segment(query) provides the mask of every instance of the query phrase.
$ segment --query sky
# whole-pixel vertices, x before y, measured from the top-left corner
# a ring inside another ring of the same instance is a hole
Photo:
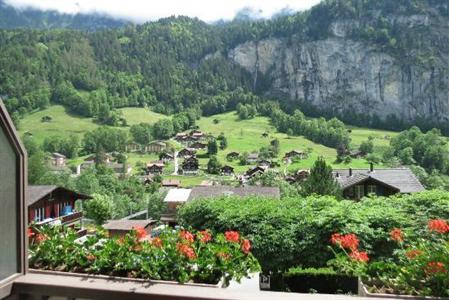
[[[44,9],[54,9],[66,13],[81,13],[94,12],[105,13],[112,16],[123,18],[137,22],[141,22],[153,20],[174,15],[184,15],[192,17],[197,17],[202,20],[207,22],[211,22],[219,20],[231,20],[242,9],[249,8],[255,11],[260,17],[267,18],[284,9],[296,11],[307,9],[320,2],[320,0],[6,0],[5,2],[19,8],[30,7]]]

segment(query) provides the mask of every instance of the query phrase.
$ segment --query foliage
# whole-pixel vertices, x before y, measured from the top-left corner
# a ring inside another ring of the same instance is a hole
[[[82,272],[138,278],[177,281],[181,283],[194,282],[216,284],[222,277],[227,284],[232,279],[239,281],[243,277],[260,269],[256,259],[250,254],[251,242],[243,237],[237,232],[215,233],[208,231],[195,232],[167,230],[163,232],[157,237],[149,241],[145,239],[146,233],[143,228],[137,228],[122,238],[107,238],[100,233],[89,237],[85,242],[81,243],[74,242],[77,236],[74,231],[57,227],[49,228],[42,227],[31,229],[30,234],[31,241],[29,267],[44,269],[75,272]]]
[[[104,126],[103,126],[96,129],[85,134],[82,142],[83,146],[84,153],[88,154],[91,153],[96,153],[101,150],[107,152],[125,152],[126,147],[128,138],[125,131]]]
[[[77,136],[71,135],[66,138],[58,136],[50,136],[45,138],[42,147],[44,151],[51,153],[57,152],[62,154],[69,158],[73,158],[78,156],[78,152],[80,147],[80,142]]]
[[[107,220],[112,219],[113,207],[112,200],[107,196],[96,194],[92,194],[93,199],[89,200],[85,205],[86,217],[93,219],[98,225],[102,224]]]
[[[333,195],[339,197],[341,196],[341,190],[332,173],[332,169],[326,162],[322,157],[315,161],[314,166],[310,170],[310,174],[307,178],[302,185],[302,193],[305,195],[315,194],[322,195]]]
[[[207,147],[207,152],[209,156],[212,156],[217,154],[218,150],[217,142],[215,138],[211,138],[208,142]]]
[[[221,164],[218,160],[216,156],[211,156],[207,164],[207,172],[211,174],[219,174],[220,172]]]

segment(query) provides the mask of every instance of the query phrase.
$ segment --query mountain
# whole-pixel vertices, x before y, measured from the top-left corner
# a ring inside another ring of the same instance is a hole
[[[109,28],[118,28],[126,24],[127,22],[104,15],[95,13],[87,14],[63,14],[53,10],[46,11],[30,8],[22,9],[18,9],[0,0],[0,28],[6,28],[10,29],[15,28],[28,28],[39,29],[62,28],[66,28],[82,30],[95,30]]]
[[[102,107],[151,106],[158,112],[171,113],[193,108],[208,115],[234,109],[238,103],[261,105],[267,99],[273,100],[288,112],[298,109],[311,116],[337,117],[351,124],[394,129],[399,129],[416,124],[426,129],[436,126],[449,133],[449,98],[449,9],[447,0],[327,0],[305,12],[279,16],[270,20],[237,19],[232,22],[211,24],[187,17],[172,17],[140,25],[128,26],[114,30],[90,32],[64,31],[36,31],[0,30],[0,94],[8,97],[6,103],[10,111],[22,114],[28,110],[46,106],[50,101],[66,105],[72,112],[85,116],[96,116]]]

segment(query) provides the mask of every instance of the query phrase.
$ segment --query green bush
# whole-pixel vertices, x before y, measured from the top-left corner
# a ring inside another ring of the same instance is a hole
[[[253,253],[260,263],[264,271],[284,271],[294,266],[311,267],[323,267],[333,256],[328,247],[330,236],[334,233],[354,233],[361,237],[361,247],[367,250],[373,260],[391,256],[396,245],[389,239],[391,227],[408,228],[418,236],[431,218],[449,219],[449,193],[441,191],[428,191],[422,193],[394,196],[389,198],[381,197],[366,198],[359,202],[347,201],[338,201],[334,197],[328,196],[284,199],[280,201],[261,198],[231,198],[196,200],[183,206],[178,213],[179,222],[184,226],[191,226],[197,229],[209,228],[217,231],[238,230],[253,241]]]

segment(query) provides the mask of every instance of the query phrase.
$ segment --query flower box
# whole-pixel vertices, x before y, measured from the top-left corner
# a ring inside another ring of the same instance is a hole
[[[193,286],[199,287],[218,288],[227,288],[228,286],[223,279],[216,284],[197,283],[189,282],[185,283],[181,283],[174,281],[157,280],[138,278],[134,278],[113,276],[94,274],[82,273],[66,272],[47,270],[33,269],[29,269],[30,273],[39,274],[56,275],[71,276],[77,278],[94,278],[111,280],[118,281],[128,281],[145,283],[178,285]]]
[[[404,295],[398,294],[376,293],[370,292],[367,286],[363,282],[359,277],[358,284],[358,295],[364,297],[381,298],[396,299],[413,300],[417,299],[440,300],[449,300],[449,298],[445,297],[438,297],[424,296]]]

